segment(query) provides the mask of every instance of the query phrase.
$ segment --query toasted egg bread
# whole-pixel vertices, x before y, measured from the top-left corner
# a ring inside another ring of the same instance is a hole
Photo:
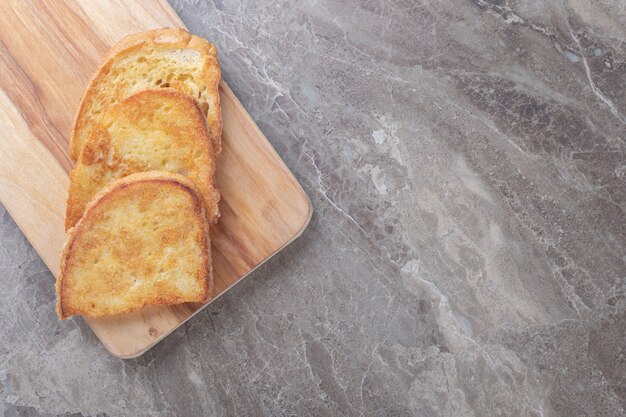
[[[218,85],[220,78],[220,69],[215,46],[202,38],[189,34],[185,29],[156,29],[128,36],[113,47],[91,80],[81,100],[72,131],[70,142],[70,157],[76,161],[84,144],[99,117],[111,105],[140,90],[163,87],[175,88],[197,99],[206,117],[215,155],[221,151],[221,131],[222,127]]]
[[[75,225],[80,218],[86,206],[93,196],[111,181],[137,172],[159,170],[183,174],[193,182],[201,195],[209,223],[215,222],[219,214],[218,206],[219,194],[214,185],[215,163],[204,116],[192,97],[173,89],[155,89],[138,92],[109,107],[94,125],[71,174],[65,224],[66,230]]]
[[[69,232],[62,254],[60,273],[56,282],[58,316],[63,319],[76,314],[94,317],[130,312],[147,305],[203,302],[211,296],[213,288],[209,231],[202,202],[192,182],[181,175],[158,171],[133,174],[113,182],[103,190],[90,202],[82,218]]]

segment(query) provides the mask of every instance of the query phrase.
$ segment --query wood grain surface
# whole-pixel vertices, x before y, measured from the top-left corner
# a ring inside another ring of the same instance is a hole
[[[127,34],[159,27],[185,27],[165,0],[73,1],[68,0],[44,1],[5,0],[0,3],[0,186],[0,200],[54,275],[58,275],[60,251],[65,239],[63,227],[69,174],[72,167],[68,154],[68,141],[75,112],[82,92],[108,48]],[[217,162],[217,184],[222,195],[220,223],[211,230],[217,297],[298,236],[307,225],[311,215],[311,205],[305,193],[227,85],[222,81],[220,88],[223,117],[223,150]],[[195,303],[168,307],[149,307],[135,313],[87,320],[94,332],[112,354],[125,358],[137,357],[158,342],[205,306]]]

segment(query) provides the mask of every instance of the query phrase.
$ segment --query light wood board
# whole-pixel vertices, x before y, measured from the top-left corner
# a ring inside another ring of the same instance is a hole
[[[165,0],[72,1],[68,0],[43,1],[5,0],[0,2],[0,200],[54,275],[59,271],[59,256],[65,237],[63,226],[71,161],[68,156],[68,141],[75,112],[84,87],[109,47],[127,34],[160,27],[185,27]],[[223,81],[220,88],[223,117],[223,150],[217,162],[217,184],[222,196],[220,207],[222,214],[219,224],[211,229],[212,247],[217,297],[301,234],[311,218],[310,201],[296,180],[229,88]],[[134,313],[87,321],[96,335],[113,355],[124,358],[138,357],[205,306],[196,303],[169,307],[150,307]]]

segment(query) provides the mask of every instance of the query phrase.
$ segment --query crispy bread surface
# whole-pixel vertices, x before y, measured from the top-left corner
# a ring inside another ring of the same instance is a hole
[[[81,216],[86,206],[93,196],[113,180],[138,172],[154,170],[174,172],[184,175],[194,183],[203,199],[208,221],[213,224],[219,215],[218,205],[219,194],[214,185],[215,159],[212,150],[204,116],[192,97],[173,89],[155,89],[140,91],[111,106],[94,125],[71,174],[65,224],[66,230],[74,226]]]
[[[111,105],[140,90],[164,87],[175,88],[197,99],[206,117],[214,152],[217,155],[221,150],[221,132],[222,126],[218,84],[220,79],[220,69],[215,46],[202,38],[192,35],[183,29],[156,29],[128,36],[113,47],[91,80],[81,100],[75,119],[70,141],[70,157],[76,161],[84,144],[99,117]]]
[[[213,287],[209,231],[202,202],[192,182],[182,175],[159,171],[133,174],[113,182],[99,193],[89,204],[84,215],[69,233],[62,255],[61,270],[56,283],[58,316],[62,319],[78,314],[91,317],[97,317],[134,311],[148,305],[206,301],[212,295]]]

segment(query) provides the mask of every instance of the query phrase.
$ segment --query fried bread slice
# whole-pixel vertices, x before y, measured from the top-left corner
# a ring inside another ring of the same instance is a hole
[[[99,117],[111,105],[140,90],[163,87],[171,87],[190,95],[198,100],[200,106],[205,115],[215,154],[221,151],[221,133],[222,125],[218,86],[220,78],[220,70],[215,45],[180,28],[150,30],[125,37],[113,47],[89,83],[81,100],[75,119],[70,141],[70,157],[76,161],[85,142]]]
[[[201,200],[192,182],[181,175],[158,171],[133,174],[113,182],[98,194],[89,204],[83,217],[69,232],[62,254],[60,273],[56,281],[57,301],[57,312],[61,320],[76,314],[94,317],[130,312],[148,305],[206,301],[212,295],[213,285],[209,230]]]
[[[214,223],[219,215],[219,194],[214,184],[215,161],[204,116],[192,97],[173,89],[153,89],[138,92],[109,107],[94,126],[71,173],[65,224],[66,230],[74,226],[81,216],[86,206],[96,193],[113,180],[138,172],[156,170],[179,173],[189,178],[196,186],[202,198],[209,223]]]

